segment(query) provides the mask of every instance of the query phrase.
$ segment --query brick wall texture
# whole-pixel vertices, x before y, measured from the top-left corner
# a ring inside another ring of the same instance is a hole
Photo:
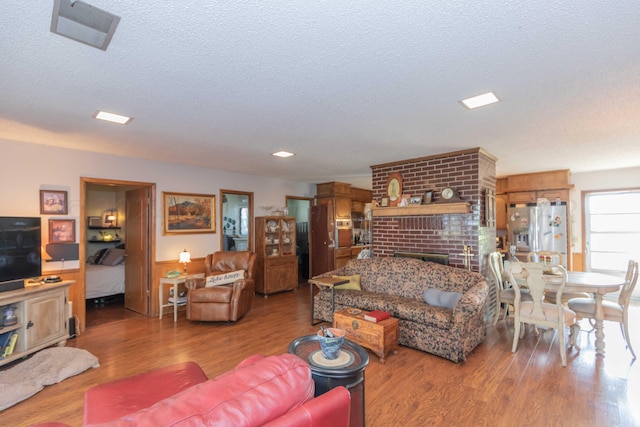
[[[471,204],[471,212],[467,214],[451,214],[386,217],[374,216],[372,221],[373,239],[372,246],[374,256],[392,256],[395,251],[439,253],[449,255],[449,265],[461,268],[465,267],[463,254],[465,246],[470,246],[473,256],[471,260],[471,269],[488,275],[487,255],[495,249],[495,226],[486,226],[485,209],[485,195],[487,190],[495,191],[495,159],[480,149],[464,151],[397,162],[372,167],[372,183],[373,199],[379,203],[385,194],[387,179],[390,173],[399,172],[403,181],[403,194],[424,195],[427,190],[434,190],[434,201],[440,200],[440,190],[447,186],[457,189],[461,199]]]

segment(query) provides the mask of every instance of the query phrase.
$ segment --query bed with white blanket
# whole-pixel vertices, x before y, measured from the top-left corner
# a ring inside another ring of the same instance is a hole
[[[86,285],[85,289],[86,299],[94,299],[124,293],[125,289],[125,269],[123,263],[114,266],[104,265],[95,265],[87,264],[86,269]]]
[[[124,249],[116,248],[109,248],[97,252],[90,257],[86,265],[85,299],[95,299],[125,293],[125,278]]]

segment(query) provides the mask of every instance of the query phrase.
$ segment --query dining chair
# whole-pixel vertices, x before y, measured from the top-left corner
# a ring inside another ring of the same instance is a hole
[[[527,254],[527,262],[537,262],[545,264],[559,264],[564,265],[565,263],[562,253],[557,251],[532,251]],[[589,298],[593,296],[588,293],[582,292],[565,292],[562,298],[562,302],[566,305],[570,299],[577,298]],[[553,303],[555,300],[555,292],[550,291],[545,294],[547,302]]]
[[[501,253],[496,251],[489,254],[489,265],[494,278],[494,283],[496,295],[496,308],[493,323],[494,327],[496,325],[500,314],[502,304],[505,304],[503,320],[505,320],[511,306],[513,306],[515,297],[515,291],[512,287],[507,277],[504,269],[504,265],[509,263],[509,261],[503,262],[503,258]],[[522,300],[529,301],[533,300],[527,290],[522,290],[521,296]]]
[[[628,311],[630,300],[638,279],[638,262],[630,259],[628,266],[624,284],[621,289],[617,303],[610,301],[603,301],[604,320],[613,321],[620,323],[621,331],[634,360],[636,356],[632,347],[630,339],[628,315]],[[575,298],[568,301],[568,307],[576,313],[577,320],[584,318],[595,319],[596,305],[595,299],[591,298]]]
[[[511,352],[516,352],[519,339],[524,335],[524,324],[554,329],[558,331],[559,344],[562,367],[566,366],[565,328],[575,324],[575,313],[562,304],[562,296],[567,280],[567,271],[562,265],[552,265],[553,269],[558,274],[554,274],[552,283],[555,290],[556,299],[554,303],[545,302],[545,288],[548,284],[543,275],[548,266],[540,263],[526,263],[512,262],[508,268],[508,275],[515,291],[514,308],[514,338]],[[532,298],[532,301],[523,301],[521,288],[526,286]],[[569,341],[573,346],[574,342],[572,333]]]

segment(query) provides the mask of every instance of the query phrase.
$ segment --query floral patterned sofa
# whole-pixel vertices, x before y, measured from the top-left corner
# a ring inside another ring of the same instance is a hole
[[[335,289],[335,311],[350,307],[368,310],[382,309],[399,319],[399,344],[437,355],[455,362],[465,360],[467,356],[485,337],[484,306],[489,290],[487,282],[481,274],[457,268],[410,258],[380,257],[378,258],[350,260],[345,267],[317,276],[322,277],[359,275],[361,290]],[[332,321],[331,302],[331,290],[322,286],[314,298],[314,319]],[[463,294],[451,309],[427,304],[423,295],[426,289],[437,289],[445,293],[455,292]]]

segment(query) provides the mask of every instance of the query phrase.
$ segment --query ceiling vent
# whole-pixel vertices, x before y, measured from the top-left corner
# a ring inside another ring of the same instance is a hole
[[[102,50],[106,50],[112,38],[120,19],[121,18],[81,1],[59,0],[54,0],[54,5],[51,26],[51,32],[58,34]]]

